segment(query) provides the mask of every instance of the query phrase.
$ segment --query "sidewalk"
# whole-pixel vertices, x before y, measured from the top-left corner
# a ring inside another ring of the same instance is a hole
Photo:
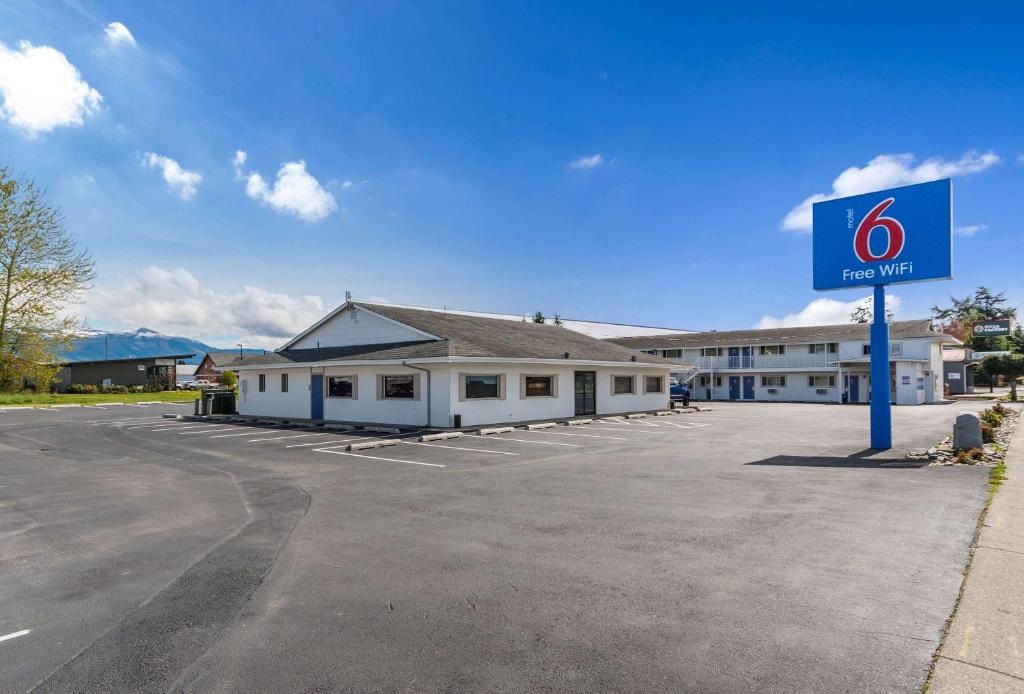
[[[964,692],[1024,692],[1024,420],[1018,426],[1006,458],[1006,479],[994,496],[983,526],[958,610],[938,657],[928,694],[946,694]]]

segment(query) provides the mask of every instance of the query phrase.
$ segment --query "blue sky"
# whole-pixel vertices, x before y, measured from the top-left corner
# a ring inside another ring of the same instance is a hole
[[[752,327],[768,316],[789,321],[835,320],[866,291],[815,293],[811,288],[811,238],[791,212],[811,195],[832,192],[835,179],[853,166],[838,190],[912,182],[936,172],[954,176],[956,267],[955,281],[895,287],[900,317],[923,317],[932,304],[985,283],[1023,304],[1024,62],[1019,48],[1022,8],[1007,2],[980,10],[961,3],[862,4],[855,8],[778,5],[723,8],[589,3],[287,3],[271,9],[260,3],[38,3],[15,0],[0,6],[0,93],[6,94],[0,125],[2,159],[42,184],[65,213],[70,232],[97,258],[97,285],[78,308],[95,328],[149,327],[227,342],[240,338],[271,346],[344,298],[344,292],[396,302],[494,311],[559,313],[568,317],[702,329]]]

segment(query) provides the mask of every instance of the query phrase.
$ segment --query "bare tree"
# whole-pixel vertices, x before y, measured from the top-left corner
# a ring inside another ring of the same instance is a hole
[[[26,379],[34,381],[39,388],[47,388],[54,371],[54,353],[66,348],[77,322],[61,313],[94,278],[93,261],[87,252],[80,251],[67,233],[60,210],[48,204],[42,191],[32,181],[14,177],[5,166],[0,171],[0,391],[20,388]]]

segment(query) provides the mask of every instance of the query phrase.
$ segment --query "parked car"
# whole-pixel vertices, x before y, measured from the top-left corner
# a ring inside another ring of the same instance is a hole
[[[689,384],[683,384],[677,377],[670,377],[670,401],[680,401],[684,400],[684,389],[690,393],[692,399],[692,391],[690,388]]]
[[[216,388],[217,384],[209,381],[206,379],[197,379],[194,383],[194,389],[201,389]]]
[[[176,390],[196,390],[196,381],[184,381],[176,383]]]

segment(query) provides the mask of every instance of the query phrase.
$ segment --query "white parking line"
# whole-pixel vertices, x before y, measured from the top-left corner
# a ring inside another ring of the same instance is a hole
[[[406,441],[402,443],[410,445],[415,445],[433,447],[457,450],[479,452],[490,454],[517,456],[520,455],[519,453],[503,451],[497,451],[485,449],[474,448],[454,446],[421,442],[416,442]]]
[[[210,433],[214,431],[225,431],[234,428],[229,426],[218,429],[205,429],[198,431],[189,431],[181,432],[177,435],[189,435],[206,434]]]
[[[202,424],[198,425],[178,426],[163,427],[149,430],[155,432],[162,431],[192,429],[203,427],[207,428],[223,426],[218,424]]]
[[[637,427],[623,427],[603,426],[598,430],[605,431],[612,431],[636,433],[647,434],[651,434],[656,433]],[[603,422],[596,422],[593,424],[603,424]]]
[[[325,446],[325,442],[311,442],[313,443],[292,444],[284,446],[286,448],[304,447],[315,446]],[[333,442],[329,445],[334,445],[359,440],[357,439],[342,439],[342,440]]]
[[[548,435],[553,435],[594,438],[617,440],[629,440],[625,437],[607,436],[589,434],[562,432],[558,432],[543,430],[525,430],[529,433],[532,433]]]
[[[481,440],[492,440],[509,441],[542,445],[552,445],[568,447],[582,447],[581,445],[555,442],[531,440],[526,440],[511,438],[507,438],[502,435],[496,435],[485,438],[481,438]]]
[[[25,629],[16,632],[10,633],[6,635],[0,636],[0,642],[1,642],[16,638],[30,633],[30,629]]]
[[[325,436],[330,434],[327,431],[322,433],[315,433],[295,434],[284,436],[265,438],[250,439],[245,442],[256,442],[273,441],[314,436]]]
[[[366,455],[327,449],[314,449],[315,452],[321,452],[354,457],[378,460],[424,466],[441,468],[445,468],[447,465],[387,458],[383,457]]]
[[[709,423],[687,422],[688,423],[674,422],[663,422],[662,425],[675,427],[685,429],[691,429],[705,427],[712,425]]]
[[[284,429],[279,429],[268,427],[246,426],[245,428],[250,430],[231,434],[222,434],[211,436],[211,439],[228,437],[243,436],[250,436],[254,435],[253,430],[276,431],[284,431]],[[240,425],[235,425],[235,429]]]

